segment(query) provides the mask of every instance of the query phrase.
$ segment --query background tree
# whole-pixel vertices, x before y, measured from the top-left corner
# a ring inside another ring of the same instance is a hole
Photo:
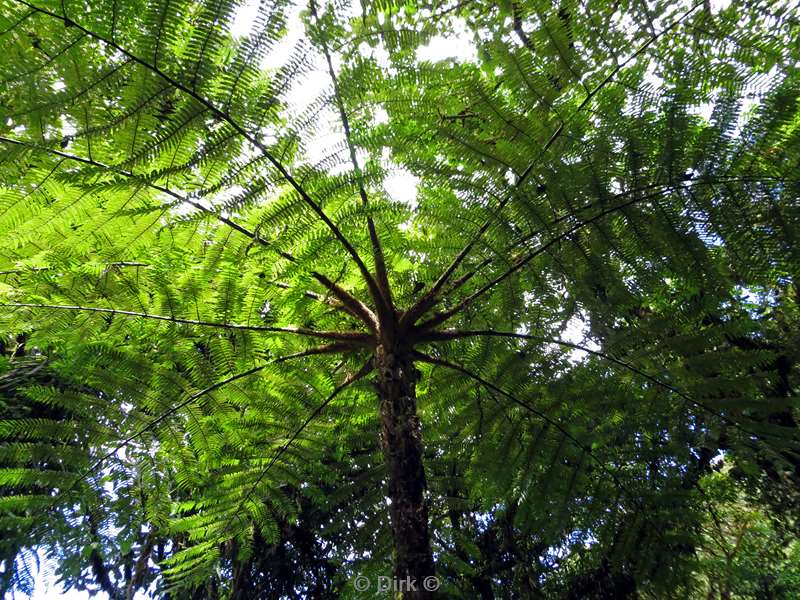
[[[798,85],[798,11],[787,1],[730,4],[531,2],[292,4],[279,1],[241,6],[232,0],[55,1],[2,0],[0,23],[0,140],[4,361],[10,394],[0,426],[4,582],[23,588],[32,546],[47,548],[67,585],[92,586],[120,599],[151,583],[162,597],[356,597],[352,576],[440,577],[442,597],[681,597],[702,568],[710,507],[701,483],[721,452],[740,474],[736,484],[792,529],[798,479],[797,382]],[[459,28],[474,38],[473,58],[427,62],[424,50]],[[393,200],[384,184],[397,168],[418,184],[412,202]],[[287,55],[281,41],[293,23],[304,27],[299,41]],[[327,85],[318,98],[304,98],[306,87],[323,76]],[[23,338],[27,355],[7,349]]]
[[[708,598],[759,597],[790,597],[798,594],[797,559],[798,550],[796,536],[785,530],[783,519],[770,519],[768,515],[752,506],[736,487],[724,471],[709,475],[701,483],[710,503],[708,519],[703,527],[704,537],[699,546],[698,556],[701,566],[700,572],[707,578],[702,584]],[[768,572],[761,568],[761,564],[771,564]]]

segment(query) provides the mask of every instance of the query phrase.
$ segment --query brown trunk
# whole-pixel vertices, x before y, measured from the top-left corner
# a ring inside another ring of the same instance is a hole
[[[388,477],[388,495],[391,502],[389,509],[394,539],[395,557],[395,586],[407,586],[411,582],[411,588],[403,587],[403,597],[409,599],[423,599],[432,598],[433,594],[425,589],[424,580],[435,575],[428,526],[428,513],[425,495],[426,483],[422,458],[422,447],[420,423],[416,411],[415,385],[417,377],[410,351],[399,348],[389,349],[380,345],[376,351],[376,364],[378,372],[377,386],[379,395],[382,436],[381,440]]]

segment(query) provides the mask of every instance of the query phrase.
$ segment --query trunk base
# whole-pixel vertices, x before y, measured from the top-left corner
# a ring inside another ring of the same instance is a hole
[[[432,598],[434,593],[426,589],[425,580],[434,576],[434,569],[428,524],[428,508],[425,496],[426,482],[422,457],[422,446],[420,422],[416,412],[416,396],[415,387],[417,375],[410,352],[396,349],[389,350],[380,345],[376,351],[376,365],[378,369],[377,387],[380,401],[381,441],[389,481],[388,494],[391,504],[389,508],[395,548],[395,582],[403,591],[403,598],[423,599]],[[428,588],[432,580],[428,579]]]

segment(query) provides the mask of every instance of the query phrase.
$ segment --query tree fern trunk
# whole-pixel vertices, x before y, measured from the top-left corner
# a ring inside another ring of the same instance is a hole
[[[415,386],[417,375],[409,350],[379,346],[376,353],[382,434],[382,446],[389,479],[388,492],[391,503],[389,508],[395,548],[395,578],[398,583],[409,581],[415,584],[416,590],[404,591],[404,598],[431,598],[432,594],[424,589],[425,578],[433,575],[434,571],[428,524],[428,513],[425,495],[426,483],[422,455],[422,446],[420,422],[416,412],[416,397]]]

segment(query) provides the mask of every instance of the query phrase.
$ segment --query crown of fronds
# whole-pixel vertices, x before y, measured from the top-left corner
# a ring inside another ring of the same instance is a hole
[[[62,553],[61,574],[90,571],[103,589],[154,581],[151,556],[176,592],[213,584],[229,591],[266,568],[265,549],[288,541],[309,575],[298,589],[321,589],[329,567],[381,571],[389,552],[376,402],[367,380],[374,333],[365,314],[381,313],[381,270],[418,349],[419,395],[437,560],[446,574],[480,576],[484,522],[507,523],[528,535],[532,551],[600,539],[628,573],[657,581],[651,566],[679,545],[701,503],[689,483],[697,447],[724,448],[750,467],[797,474],[795,377],[780,367],[797,361],[800,116],[796,10],[790,2],[736,3],[715,12],[701,3],[468,2],[453,6],[383,2],[296,7],[287,2],[148,0],[2,0],[0,14],[0,261],[4,334],[0,446],[0,579],[4,587],[31,588],[29,535]],[[421,60],[429,43],[446,37],[456,24],[474,35],[474,59]],[[418,186],[412,203],[396,200],[384,184],[399,171]],[[297,524],[310,524],[330,546],[302,550]],[[117,547],[128,563],[106,564]],[[303,23],[297,43],[288,28]]]

